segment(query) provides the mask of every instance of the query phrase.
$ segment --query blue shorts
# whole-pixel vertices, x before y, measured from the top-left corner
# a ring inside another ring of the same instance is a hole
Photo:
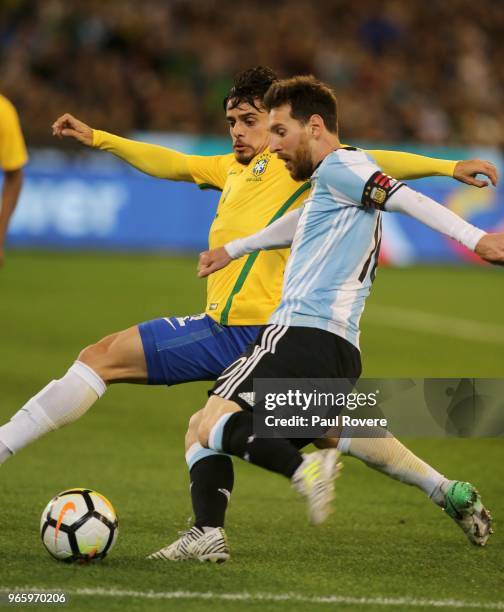
[[[221,326],[205,313],[191,316],[162,318],[140,323],[139,328],[147,365],[149,384],[159,384],[172,385],[191,381],[214,380],[234,361],[242,354],[248,345],[254,341],[262,326]]]

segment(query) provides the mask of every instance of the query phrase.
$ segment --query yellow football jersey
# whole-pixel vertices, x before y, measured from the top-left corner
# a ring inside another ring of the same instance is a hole
[[[246,166],[237,162],[233,154],[212,156],[187,155],[159,146],[136,142],[94,129],[92,146],[112,152],[144,172],[160,178],[195,182],[202,188],[213,188],[222,192],[215,217],[209,232],[209,247],[214,248],[261,230],[288,211],[301,205],[308,196],[310,182],[298,183],[291,178],[283,162],[267,150],[254,157]],[[222,325],[265,325],[281,298],[284,269],[290,250],[284,249],[254,253],[233,261],[225,268],[208,277],[206,313]],[[367,151],[384,172],[398,179],[418,178],[431,175],[453,175],[456,161],[429,158],[412,154],[392,151]]]
[[[268,225],[292,208],[302,204],[310,187],[310,182],[300,183],[291,179],[282,161],[268,151],[258,154],[246,167],[237,162],[233,155],[229,156],[229,164],[225,177],[216,173],[213,181],[208,175],[208,158],[191,159],[190,168],[195,181],[202,187],[209,185],[222,190],[216,214],[209,233],[209,247],[214,248],[225,244],[230,241],[256,232]],[[282,287],[283,273],[289,253],[288,249],[255,253],[231,262],[227,267],[211,275],[208,279],[207,301],[206,310],[207,314],[223,325],[257,325],[266,323],[270,315],[279,303]],[[202,170],[204,165],[207,176],[205,183],[201,182]]]
[[[0,94],[0,168],[7,171],[19,169],[26,164],[28,157],[25,144],[16,110],[10,101]]]

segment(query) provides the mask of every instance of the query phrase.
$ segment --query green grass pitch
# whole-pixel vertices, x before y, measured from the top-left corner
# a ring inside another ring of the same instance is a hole
[[[189,415],[204,403],[207,382],[175,387],[114,386],[82,421],[42,439],[0,468],[0,587],[33,586],[71,591],[70,610],[330,610],[432,609],[436,603],[450,609],[446,601],[494,603],[489,609],[504,609],[504,537],[500,517],[504,511],[503,440],[411,440],[412,449],[449,476],[474,481],[494,515],[496,532],[486,549],[472,549],[456,526],[418,491],[392,481],[349,458],[337,486],[336,513],[319,529],[306,525],[303,505],[284,480],[236,460],[236,483],[226,525],[232,548],[232,560],[221,566],[191,563],[179,564],[145,561],[144,556],[174,539],[190,517],[187,476],[183,454],[183,436]],[[10,253],[0,279],[0,421],[4,421],[47,382],[62,375],[81,348],[107,334],[154,317],[199,313],[204,303],[204,283],[195,277],[195,259],[182,257],[58,254]],[[460,376],[503,377],[504,348],[503,271],[489,268],[418,268],[380,270],[363,321],[362,343],[364,370],[366,376]],[[121,520],[118,544],[107,560],[92,566],[67,566],[50,559],[39,540],[39,516],[47,501],[60,490],[83,485],[104,493],[115,505]],[[226,599],[226,594],[249,593],[249,600]],[[432,315],[416,327],[413,320],[420,313]],[[206,598],[196,598],[194,593],[210,593]],[[317,598],[333,596],[332,604]]]

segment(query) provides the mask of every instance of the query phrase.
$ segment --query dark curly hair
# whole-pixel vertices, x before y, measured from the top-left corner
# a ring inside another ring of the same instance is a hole
[[[231,108],[235,108],[243,103],[247,103],[259,110],[256,104],[256,100],[262,100],[272,83],[277,82],[278,78],[274,71],[268,67],[259,66],[242,71],[235,76],[234,83],[232,87],[223,101],[224,110],[227,110],[228,103],[231,101]]]

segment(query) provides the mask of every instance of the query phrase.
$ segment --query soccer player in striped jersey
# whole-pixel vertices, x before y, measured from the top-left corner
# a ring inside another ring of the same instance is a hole
[[[213,380],[243,352],[279,303],[283,274],[288,254],[284,249],[251,255],[244,261],[237,261],[209,278],[205,313],[180,317],[168,316],[145,322],[108,336],[84,349],[64,376],[51,382],[25,404],[0,430],[0,463],[46,433],[78,419],[104,394],[109,385],[122,382],[171,385],[197,380]],[[269,149],[268,117],[261,100],[277,75],[267,68],[254,68],[239,75],[224,103],[234,153],[214,156],[187,155],[162,147],[133,141],[91,128],[71,115],[65,113],[52,125],[55,136],[73,138],[86,145],[115,154],[143,172],[164,179],[193,182],[202,188],[213,188],[221,191],[216,216],[209,231],[209,244],[211,248],[258,231],[303,203],[310,187],[309,181],[298,181],[291,177],[280,160]],[[191,477],[191,494],[198,526],[218,526],[233,486],[233,472],[231,458],[202,447],[197,440],[198,417],[194,417],[186,438],[187,461]],[[495,168],[490,164],[477,160],[460,162],[433,159],[399,152],[372,151],[368,152],[386,172],[401,178],[418,178],[429,175],[452,176],[461,181],[482,186],[485,182],[475,177],[478,172],[486,173],[492,182],[496,181]]]
[[[286,476],[307,501],[309,516],[313,523],[321,523],[328,515],[333,494],[333,481],[337,471],[336,450],[325,450],[306,455],[301,454],[295,440],[256,437],[253,425],[254,378],[342,378],[355,381],[360,375],[359,321],[374,279],[379,252],[382,211],[399,211],[412,216],[462,243],[488,261],[498,264],[504,263],[504,234],[486,234],[435,202],[386,175],[368,153],[340,145],[338,137],[336,101],[330,89],[311,77],[298,77],[272,85],[264,101],[270,111],[271,149],[284,161],[292,177],[297,180],[311,179],[312,189],[302,211],[295,211],[255,236],[234,241],[222,249],[207,253],[203,259],[202,276],[221,268],[232,258],[238,258],[257,249],[277,248],[292,242],[291,254],[286,268],[281,302],[252,346],[217,379],[199,425],[199,441],[204,447],[237,456],[259,466]],[[474,545],[484,546],[491,532],[491,520],[474,485],[446,478],[407,449],[386,430],[371,427],[356,437],[350,429],[343,430],[338,449],[359,458],[382,472],[421,489],[453,518]],[[180,557],[223,561],[230,556],[223,529],[200,534],[194,529],[180,540],[155,554],[155,558],[175,559],[177,549]]]

